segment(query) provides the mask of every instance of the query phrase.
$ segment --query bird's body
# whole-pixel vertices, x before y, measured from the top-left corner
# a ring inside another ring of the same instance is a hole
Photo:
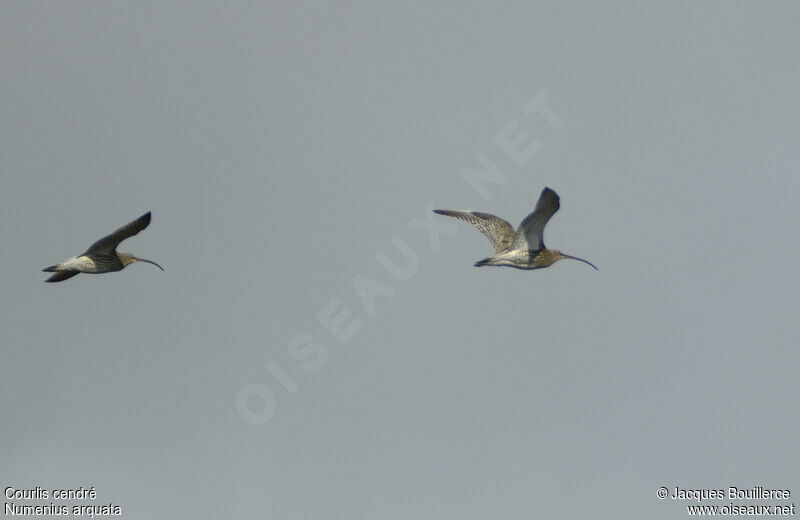
[[[546,187],[541,194],[534,211],[522,221],[516,232],[508,222],[491,214],[467,211],[433,210],[436,213],[460,219],[473,225],[487,237],[495,248],[495,255],[476,262],[475,266],[505,266],[528,270],[548,267],[557,261],[564,258],[577,260],[585,263],[596,269],[594,265],[583,259],[564,254],[557,250],[546,248],[543,241],[543,233],[545,225],[560,206],[559,198],[555,191]]]
[[[538,269],[548,267],[557,261],[563,258],[572,258],[560,253],[560,251],[547,249],[537,250],[514,249],[476,262],[475,266],[505,266],[528,270]]]
[[[80,273],[89,273],[94,274],[119,271],[133,262],[146,262],[157,266],[163,271],[162,267],[156,263],[149,260],[139,258],[127,253],[119,253],[115,250],[119,243],[128,238],[137,234],[149,225],[151,218],[151,213],[149,212],[94,243],[81,255],[67,259],[57,264],[43,269],[46,272],[54,272],[45,282],[59,282],[70,278]]]

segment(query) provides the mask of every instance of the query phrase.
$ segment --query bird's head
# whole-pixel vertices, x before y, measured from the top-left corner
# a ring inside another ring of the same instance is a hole
[[[142,262],[149,263],[158,267],[163,271],[165,270],[158,264],[152,261],[146,259],[138,258],[131,254],[127,253],[117,253],[118,256],[123,266],[124,267],[132,263],[137,262]]]

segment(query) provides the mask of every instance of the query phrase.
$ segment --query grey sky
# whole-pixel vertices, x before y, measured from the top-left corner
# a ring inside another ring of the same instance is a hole
[[[126,518],[322,518],[353,519],[684,518],[689,501],[657,499],[658,487],[700,489],[761,486],[800,493],[797,408],[800,326],[797,319],[800,132],[797,7],[794,3],[545,4],[461,2],[418,7],[366,2],[237,4],[185,2],[65,3],[5,2],[0,9],[0,204],[3,361],[0,365],[0,484],[21,489],[96,487],[99,503],[119,504]],[[466,224],[430,214],[431,207],[492,212],[518,225],[546,185],[561,195],[561,208],[545,231],[548,246],[588,259],[601,269],[566,261],[537,272],[472,266],[491,251],[486,239]],[[61,284],[45,284],[41,268],[83,251],[93,241],[151,209],[151,227],[119,248],[164,265],[165,272],[141,263],[110,275],[81,275]],[[518,165],[496,142],[504,129],[525,134],[539,148]],[[361,327],[341,343],[318,315],[331,301]],[[463,177],[488,157],[505,178],[480,194]],[[251,395],[243,405],[267,422],[249,423],[236,398],[248,384],[275,400],[272,411]],[[523,107],[542,92],[561,125]],[[402,280],[385,268],[386,260],[405,266],[403,251],[419,262]],[[429,243],[426,218],[452,229]],[[355,291],[368,282],[377,292],[369,309]],[[790,500],[734,501],[737,505],[794,503]]]

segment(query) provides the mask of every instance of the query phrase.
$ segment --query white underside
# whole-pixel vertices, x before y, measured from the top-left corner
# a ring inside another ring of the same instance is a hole
[[[86,256],[79,256],[70,258],[59,263],[56,267],[57,270],[65,270],[85,272],[94,272],[96,268],[95,262],[90,258]]]

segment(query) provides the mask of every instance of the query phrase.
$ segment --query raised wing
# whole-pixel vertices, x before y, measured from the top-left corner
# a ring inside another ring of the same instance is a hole
[[[543,234],[544,228],[548,221],[559,208],[559,197],[554,190],[546,187],[542,192],[537,203],[535,210],[531,213],[523,220],[518,228],[513,241],[513,249],[519,249],[540,250],[545,248],[543,240]]]
[[[84,254],[109,254],[113,253],[120,242],[139,233],[149,225],[151,218],[151,211],[133,221],[121,227],[112,233],[102,238],[91,245]]]
[[[462,211],[442,210],[434,210],[435,213],[456,218],[469,223],[474,226],[489,239],[495,249],[495,253],[499,253],[508,249],[511,245],[515,235],[513,228],[508,222],[496,216],[486,213]]]

